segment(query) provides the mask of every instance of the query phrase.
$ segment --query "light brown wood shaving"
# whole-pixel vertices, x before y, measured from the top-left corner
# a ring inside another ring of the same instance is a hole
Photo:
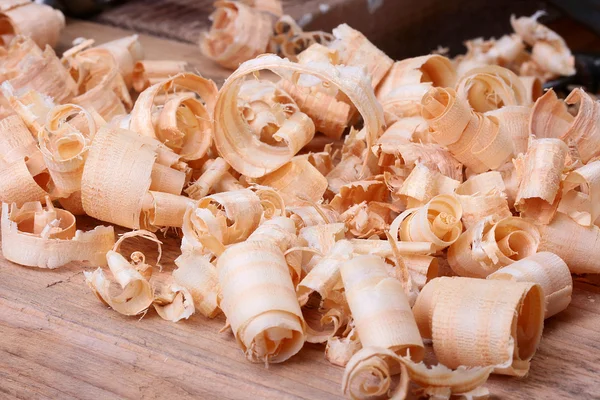
[[[29,36],[41,49],[47,45],[54,47],[58,42],[60,33],[65,25],[65,18],[61,11],[55,9],[45,4],[41,4],[29,1],[15,1],[3,1],[0,5],[0,23],[2,27],[0,30],[0,44],[8,44],[14,35],[18,35]]]
[[[272,34],[273,24],[271,16],[245,4],[233,1],[220,1],[215,2],[216,9],[210,17],[213,22],[210,31],[201,35],[200,46],[203,54],[229,69],[235,69],[243,62],[253,58],[266,51]]]
[[[133,84],[133,78],[134,68],[143,58],[143,49],[138,37],[138,35],[132,35],[123,38],[104,43],[98,46],[98,48],[108,50],[112,55],[116,61],[119,71],[124,80],[127,87],[131,88]]]
[[[107,261],[103,258],[107,250],[111,248],[114,242],[114,232],[113,227],[99,226],[89,232],[75,231],[75,217],[67,211],[55,209],[47,198],[45,208],[38,202],[29,202],[20,207],[6,203],[2,203],[2,253],[5,258],[20,265],[53,269],[73,261],[88,261],[93,264],[105,265]],[[61,233],[69,224],[69,220],[73,227]]]
[[[305,145],[313,138],[315,129],[313,121],[304,113],[294,113],[279,130],[277,135],[284,146],[275,146],[256,140],[249,126],[235,105],[240,79],[249,74],[268,69],[291,81],[295,81],[300,74],[308,74],[338,88],[351,100],[364,118],[367,142],[368,147],[379,134],[383,123],[381,110],[376,101],[367,76],[362,70],[349,67],[341,69],[328,64],[316,64],[309,67],[290,62],[273,55],[268,55],[245,62],[232,74],[222,87],[215,108],[214,139],[218,151],[234,169],[243,174],[254,178],[261,177],[285,164]]]
[[[570,302],[573,288],[573,281],[569,270],[565,262],[555,254],[548,252],[540,252],[518,261],[503,268],[489,275],[487,279],[507,279],[517,281],[531,282],[539,284],[542,288],[546,299],[545,304],[545,318],[548,318],[566,309]]]
[[[538,284],[532,283],[497,280],[485,280],[457,277],[441,277],[433,280],[424,287],[413,309],[423,337],[432,339],[435,353],[439,361],[447,367],[454,368],[461,366],[495,366],[495,372],[509,375],[524,376],[529,371],[529,361],[533,356],[539,343],[543,327],[544,309],[544,292]],[[489,341],[487,336],[494,330],[497,340]],[[466,318],[455,318],[454,315],[464,315]],[[490,322],[491,318],[496,328],[492,328]],[[474,304],[473,298],[482,300]]]
[[[515,207],[523,217],[533,219],[543,224],[549,223],[557,209],[561,196],[560,190],[562,173],[568,150],[567,145],[559,139],[538,139],[532,141],[527,152],[524,157],[518,158],[515,162],[517,172],[520,176],[520,183],[515,202]]]
[[[110,288],[111,283],[105,276],[103,271],[100,267],[93,272],[84,272],[87,284],[98,298],[102,302],[121,314],[128,315],[137,315],[146,311],[152,304],[154,300],[153,288],[146,275],[152,275],[152,266],[145,263],[145,254],[138,252],[132,253],[130,261],[118,252],[120,245],[125,239],[138,236],[157,243],[159,247],[159,253],[156,263],[159,263],[161,256],[161,243],[153,233],[142,230],[129,232],[123,235],[106,254],[106,261],[115,280],[122,290],[117,296],[112,295]],[[161,299],[161,304],[165,301]]]
[[[491,217],[486,217],[470,227],[451,245],[448,251],[448,261],[454,272],[461,276],[484,278],[491,273],[501,267],[535,254],[540,244],[540,235],[535,225],[524,219],[510,216],[496,221]]]
[[[266,239],[265,241],[249,241],[231,246],[218,258],[217,265],[220,289],[220,307],[224,312],[236,338],[248,360],[253,362],[272,363],[282,362],[298,352],[304,344],[305,336],[305,324],[296,296],[285,258],[279,247]],[[267,291],[259,289],[268,285],[271,289]]]

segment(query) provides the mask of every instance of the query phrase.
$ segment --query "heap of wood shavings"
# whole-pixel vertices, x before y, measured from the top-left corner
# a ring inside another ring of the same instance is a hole
[[[237,68],[219,90],[212,80],[187,72],[185,62],[143,60],[143,51],[135,35],[94,47],[94,40],[81,40],[59,59],[51,48],[63,24],[62,16],[43,5],[3,0],[0,15],[11,23],[0,60],[3,73],[0,130],[0,199],[2,203],[2,253],[9,260],[29,267],[56,268],[69,262],[86,260],[101,268],[85,273],[87,284],[100,301],[123,315],[138,315],[153,307],[162,318],[175,322],[198,313],[210,319],[223,312],[246,360],[264,364],[283,362],[301,350],[305,342],[322,343],[327,360],[346,369],[341,389],[352,398],[405,397],[412,381],[422,394],[440,399],[456,395],[466,398],[486,398],[484,384],[491,373],[524,377],[540,341],[544,320],[570,305],[573,273],[600,273],[600,205],[600,104],[580,88],[561,101],[551,90],[541,95],[543,80],[574,73],[572,55],[561,38],[532,17],[512,18],[515,33],[496,40],[472,40],[466,54],[453,60],[433,54],[395,62],[346,24],[335,29],[330,44],[313,43],[297,55],[297,62],[263,53],[273,38],[274,16],[282,13],[278,1],[217,2],[213,27],[202,45],[218,62]],[[171,228],[181,237],[181,252],[170,282],[156,282],[152,276],[160,261],[161,243],[154,232]],[[126,257],[119,250],[122,242],[135,236],[157,243],[158,259],[149,263],[139,250]],[[86,215],[133,230],[116,239],[111,225],[84,232],[76,230],[76,215]],[[19,10],[26,9],[48,23],[32,26]],[[285,16],[278,23],[281,36],[296,28]],[[253,27],[264,19],[265,32]]]

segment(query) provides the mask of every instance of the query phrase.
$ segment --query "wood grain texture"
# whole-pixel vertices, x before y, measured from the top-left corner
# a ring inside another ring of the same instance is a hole
[[[93,266],[73,263],[55,270],[43,270],[15,265],[0,257],[0,398],[41,399],[248,399],[342,399],[340,389],[343,369],[329,364],[323,357],[323,346],[306,345],[300,353],[284,363],[272,365],[267,370],[263,365],[246,362],[231,333],[217,333],[224,323],[223,315],[211,320],[198,315],[177,323],[163,321],[152,309],[142,319],[122,316],[102,305],[85,284],[82,270],[92,270]],[[543,338],[528,377],[524,379],[492,376],[487,386],[497,399],[600,399],[600,276],[577,280],[572,303],[567,310],[546,321]],[[149,59],[186,59],[209,78],[221,79],[228,74],[202,57],[195,46],[140,35]],[[64,49],[77,36],[93,37],[102,42],[130,32],[86,22],[70,21],[60,46]],[[179,239],[167,236],[164,240],[163,274],[170,274],[174,267],[173,261],[179,254]],[[140,249],[153,256],[155,245],[134,239],[123,244],[124,254]],[[80,218],[77,228],[87,230],[100,223],[89,218]]]

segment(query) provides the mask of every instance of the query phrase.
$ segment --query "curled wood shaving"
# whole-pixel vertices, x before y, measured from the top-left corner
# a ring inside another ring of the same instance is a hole
[[[317,203],[306,206],[288,207],[285,208],[290,217],[296,224],[296,226],[300,229],[307,226],[317,225],[323,223],[330,223],[337,222],[339,218],[339,214],[328,206],[317,204]]]
[[[436,171],[432,171],[424,165],[418,163],[406,179],[397,193],[401,198],[405,198],[407,208],[413,208],[423,205],[436,196],[442,194],[448,194],[453,193],[460,184],[460,182],[447,177]]]
[[[530,132],[538,138],[558,138],[568,143],[573,143],[576,147],[583,162],[587,163],[594,157],[600,155],[600,126],[597,121],[600,110],[600,105],[580,88],[575,88],[564,101],[559,100],[551,89],[537,100],[533,108],[530,119]],[[568,111],[566,105],[578,105],[578,112],[574,118]]]
[[[354,237],[363,238],[382,235],[388,228],[393,219],[392,214],[399,210],[393,205],[385,202],[369,201],[364,201],[350,207],[340,215],[340,219],[346,223],[348,230]]]
[[[107,50],[111,53],[115,60],[119,71],[125,82],[128,88],[131,88],[133,83],[133,74],[135,65],[144,57],[143,50],[138,35],[132,35],[98,45],[98,48]]]
[[[367,347],[359,351],[351,358],[346,367],[341,389],[353,399],[367,399],[385,395],[392,399],[403,399],[407,397],[409,384],[411,380],[421,386],[425,393],[444,393],[448,399],[451,395],[457,395],[470,392],[478,388],[486,382],[493,369],[489,367],[483,368],[469,368],[462,366],[452,370],[440,364],[429,368],[423,363],[415,363],[408,358],[399,356],[390,349],[379,347]],[[392,372],[400,370],[400,383],[392,390]],[[375,381],[368,379],[374,377]]]
[[[49,175],[41,153],[36,146],[36,142],[23,122],[18,116],[14,115],[5,118],[0,121],[0,201],[11,204],[15,203],[20,206],[27,202],[36,201],[42,201],[48,194]]]
[[[211,263],[207,257],[192,251],[188,251],[179,256],[174,263],[179,267],[173,271],[173,278],[177,284],[187,289],[192,297],[195,309],[205,316],[211,318],[215,317],[220,311],[217,304],[218,288],[218,277],[216,267]]]
[[[564,260],[572,273],[598,273],[600,270],[597,260],[599,248],[597,244],[600,239],[600,228],[594,225],[590,226],[582,226],[572,219],[563,213],[559,212],[549,224],[539,226],[541,237],[538,251],[548,251],[554,253]]]
[[[34,90],[22,90],[17,93],[9,82],[3,82],[2,87],[2,93],[8,101],[11,107],[22,120],[30,131],[33,136],[37,136],[45,123],[47,115],[55,105],[52,99]]]
[[[17,36],[11,43],[8,49],[8,55],[9,59],[13,57],[16,62],[7,66],[14,71],[11,75],[10,72],[8,81],[14,90],[18,91],[22,89],[32,89],[48,96],[58,103],[66,102],[73,98],[77,92],[77,84],[71,77],[67,69],[65,69],[53,50],[49,46],[42,51],[33,44],[31,39],[27,37]],[[26,51],[26,54],[21,54]]]
[[[151,181],[150,190],[163,192],[176,195],[181,193],[187,180],[187,173],[156,162],[153,166],[151,174]]]
[[[488,66],[486,67],[476,68],[463,75],[457,84],[457,96],[466,100],[474,111],[479,112],[487,112],[507,106],[523,105],[527,105],[531,103],[531,99],[527,95],[526,89],[516,74],[506,68],[498,66]]]
[[[68,58],[64,59],[65,63],[69,64],[70,74],[76,77],[78,86],[78,95],[71,101],[88,109],[93,109],[101,115],[104,119],[109,120],[116,116],[126,113],[132,107],[132,101],[126,85],[114,55],[107,49],[95,47],[74,54]]]
[[[429,84],[413,84],[396,87],[392,90],[384,97],[380,99],[381,104],[385,114],[386,122],[393,122],[399,119],[411,117],[420,115],[421,109],[420,101],[432,86]]]
[[[322,224],[303,227],[299,232],[299,236],[306,241],[310,248],[317,250],[320,255],[324,255],[328,254],[335,243],[343,238],[346,230],[345,223],[330,223],[328,224]]]
[[[88,261],[93,264],[106,265],[106,260],[104,256],[114,243],[114,232],[113,227],[99,226],[93,230],[85,232],[75,230],[75,217],[67,211],[54,208],[51,202],[47,199],[45,208],[38,202],[29,202],[20,207],[6,203],[2,203],[2,253],[5,258],[20,265],[51,269],[59,267],[73,261]]]
[[[39,157],[36,142],[30,133],[27,127],[18,115],[12,115],[0,120],[0,159],[4,165],[18,161],[26,157],[30,158]]]
[[[209,18],[213,22],[210,31],[201,35],[200,42],[200,48],[203,54],[226,68],[235,69],[242,63],[253,58],[266,51],[272,34],[273,22],[269,15],[240,2],[219,0],[215,4],[216,9]]]
[[[320,87],[299,85],[284,79],[279,84],[283,90],[289,94],[292,99],[297,103],[300,110],[315,120],[315,129],[329,137],[336,139],[340,138],[348,125],[352,110],[350,105],[344,101],[339,100],[334,96],[323,91]]]
[[[525,89],[526,93],[526,97],[530,102],[534,102],[540,97],[544,94],[542,83],[538,77],[534,76],[519,76],[519,79],[523,85]]]
[[[351,258],[353,249],[350,243],[345,240],[340,240],[334,244],[330,251],[318,261],[315,265],[298,284],[296,291],[299,303],[305,312],[311,308],[315,308],[312,303],[317,295],[319,314],[321,318],[317,324],[312,323],[307,317],[307,341],[313,343],[320,343],[330,340],[337,331],[341,325],[339,320],[329,326],[323,326],[322,316],[332,309],[344,309],[346,304],[344,296],[341,289],[343,289],[340,272],[340,267],[342,263]],[[313,300],[310,304],[308,300]]]
[[[164,285],[160,287],[160,291],[154,295],[153,306],[159,316],[167,321],[177,322],[182,319],[187,319],[196,311],[191,293],[184,287],[176,285]]]
[[[522,217],[533,219],[543,224],[549,223],[553,218],[561,198],[561,177],[568,149],[563,141],[556,139],[538,139],[532,141],[525,156],[517,159],[515,165],[520,178],[519,188],[515,202],[515,208],[520,212]]]
[[[220,306],[225,314],[239,345],[249,361],[253,362],[276,363],[284,361],[298,352],[304,344],[305,336],[305,324],[297,300],[285,257],[278,246],[268,241],[248,241],[231,246],[218,258],[217,265],[220,289]],[[269,286],[269,291],[260,289]]]
[[[148,226],[153,230],[157,230],[166,227],[182,227],[187,206],[191,203],[190,199],[186,197],[162,192],[150,191],[145,195],[142,207],[144,221],[143,225]]]
[[[248,237],[247,241],[260,241],[258,242],[268,241],[277,245],[284,254],[288,265],[293,284],[297,285],[302,276],[301,264],[302,260],[301,254],[292,252],[300,242],[297,237],[296,232],[296,227],[294,221],[284,216],[277,216],[266,220]]]
[[[593,161],[569,173],[563,181],[563,192],[561,200],[558,207],[558,211],[565,213],[582,225],[587,226],[595,224],[600,214],[600,207],[597,200],[600,195],[600,161]]]
[[[499,167],[509,160],[513,154],[513,148],[511,138],[506,130],[499,130],[499,121],[496,117],[472,111],[466,101],[456,96],[456,92],[452,89],[433,88],[422,98],[422,115],[427,121],[430,127],[430,132],[434,140],[438,143],[446,146],[455,157],[474,172],[479,173]]]
[[[46,117],[46,124],[39,132],[38,137],[39,147],[43,156],[54,185],[59,197],[66,197],[81,190],[81,179],[90,144],[96,132],[96,123],[92,115],[80,106],[68,104],[53,108]]]
[[[371,255],[361,255],[344,262],[340,267],[341,274],[349,307],[361,342],[363,347],[378,346],[387,348],[400,355],[409,355],[414,361],[421,361],[424,353],[422,341],[413,316],[410,310],[410,306],[401,284],[397,279],[389,277],[385,263],[382,258]]]
[[[436,87],[453,87],[456,83],[457,78],[455,69],[449,59],[440,55],[427,55],[407,59],[395,62],[388,72],[385,78],[377,88],[377,97],[382,100],[387,97],[389,93],[398,87],[417,84],[429,84]]]
[[[392,66],[393,60],[375,46],[361,33],[353,29],[345,23],[332,30],[335,40],[328,47],[337,51],[339,55],[339,59],[340,63],[348,66],[363,66],[371,79],[372,88],[376,88]]]
[[[314,123],[303,113],[294,113],[278,131],[279,145],[273,145],[257,140],[247,122],[237,109],[236,103],[240,85],[240,79],[249,74],[268,69],[293,82],[302,74],[312,75],[323,82],[336,87],[346,95],[357,108],[363,118],[366,131],[366,140],[369,147],[380,133],[383,122],[383,117],[368,81],[368,77],[359,69],[352,67],[336,67],[325,64],[314,64],[307,66],[292,63],[273,55],[267,55],[244,63],[233,73],[220,90],[215,109],[214,137],[216,146],[221,156],[240,173],[253,178],[261,177],[285,164],[307,143],[311,140],[314,134]]]
[[[571,301],[571,296],[573,288],[573,281],[567,264],[558,256],[549,252],[540,252],[502,268],[488,276],[488,279],[506,279],[523,282],[531,282],[539,284],[542,288],[545,296],[545,318],[548,318],[566,309]]]
[[[501,267],[535,254],[540,244],[540,235],[537,228],[530,222],[524,219],[510,216],[494,223],[493,219],[489,217],[478,222],[463,233],[450,247],[448,251],[448,261],[453,271],[461,276],[484,278]]]
[[[346,337],[339,337],[335,336],[328,339],[326,344],[325,355],[326,359],[331,363],[338,366],[345,367],[353,355],[362,348],[360,341],[357,334],[356,329],[352,329]]]
[[[351,206],[365,202],[384,202],[387,197],[388,189],[384,182],[377,180],[358,180],[342,186],[339,191],[330,203],[334,210],[341,212],[348,210]]]
[[[457,198],[452,195],[438,195],[430,200],[426,205],[416,209],[409,209],[398,216],[392,223],[389,231],[394,240],[399,239],[403,241],[420,242],[431,242],[436,250],[440,250],[449,246],[458,239],[462,231],[462,224],[460,220],[462,216],[462,208]]]
[[[160,82],[148,88],[141,93],[131,113],[130,129],[142,135],[158,139],[168,147],[181,156],[183,160],[194,160],[202,158],[208,150],[211,144],[211,124],[212,112],[217,94],[217,88],[213,81],[191,73],[182,73],[171,78]],[[164,107],[160,108],[154,105],[155,97],[162,93],[168,94]],[[191,93],[178,94],[177,90],[185,90],[197,94],[206,103],[204,104]],[[158,118],[158,123],[153,122]]]
[[[188,247],[207,250],[217,255],[226,250],[224,246],[244,240],[258,227],[263,211],[259,197],[251,189],[243,189],[234,191],[219,193],[203,198],[196,204],[189,205],[183,219],[182,229],[184,236],[182,243],[182,250]]]
[[[456,195],[460,202],[463,209],[462,222],[467,229],[476,224],[483,219],[487,217],[491,217],[496,220],[512,216],[506,198],[506,190],[504,182],[500,173],[496,171],[492,171],[473,176],[456,188]]]
[[[224,159],[218,156],[216,159],[206,161],[202,168],[202,174],[195,182],[185,189],[186,194],[192,199],[198,200],[206,196],[227,174],[230,167]]]
[[[530,17],[523,17],[517,18],[513,15],[510,22],[515,31],[528,45],[532,46],[532,60],[539,66],[553,75],[575,75],[574,58],[571,53],[563,38],[553,31],[538,22],[538,18],[545,13],[539,11]]]
[[[353,246],[355,254],[371,254],[386,258],[391,258],[393,255],[392,248],[390,242],[385,240],[351,239],[350,242]],[[395,243],[396,251],[403,256],[418,255],[428,255],[434,253],[435,251],[433,243],[427,242],[417,242],[399,241]]]
[[[41,49],[48,45],[54,47],[58,42],[60,34],[65,25],[65,18],[61,11],[55,9],[45,4],[36,3],[28,1],[5,1],[0,7],[0,44],[4,44],[9,41],[15,35],[21,35],[30,37]]]
[[[4,203],[13,203],[19,205],[33,201],[40,201],[49,195],[49,174],[45,171],[36,171],[23,158],[4,166],[0,171],[0,200]],[[32,173],[37,173],[34,177]]]
[[[422,289],[413,310],[423,338],[432,337],[434,350],[439,362],[450,368],[457,368],[462,365],[467,366],[494,367],[497,373],[519,376],[523,376],[529,371],[529,360],[533,357],[541,337],[544,315],[544,294],[540,285],[534,283],[453,277],[441,277],[433,280]],[[493,341],[488,340],[491,334],[497,339]],[[466,318],[454,318],[463,314]],[[476,304],[472,299],[480,299]]]
[[[335,40],[333,35],[322,31],[304,32],[300,26],[288,15],[284,15],[274,24],[274,34],[269,45],[268,52],[278,54],[293,61],[299,61],[304,64],[309,61],[324,60],[337,64],[337,52],[324,46]]]
[[[462,182],[463,178],[463,165],[447,150],[441,146],[434,144],[421,144],[411,143],[400,144],[396,145],[392,144],[389,148],[384,144],[381,148],[382,154],[391,154],[398,158],[397,164],[406,170],[411,170],[419,163],[424,165],[431,170],[438,171],[442,174],[457,181]],[[377,155],[377,150],[374,151]]]
[[[504,107],[491,111],[487,112],[486,115],[498,118],[500,131],[507,132],[503,134],[511,138],[514,151],[514,155],[518,156],[520,154],[527,152],[529,140],[529,119],[531,112],[530,106],[504,106]]]
[[[425,120],[422,117],[417,116],[413,117],[408,117],[400,119],[388,126],[384,133],[378,140],[374,151],[377,155],[380,150],[384,154],[394,154],[397,148],[412,141],[417,142],[428,143],[428,126]]]
[[[328,32],[318,31],[305,32],[301,31],[293,35],[281,35],[274,38],[278,43],[278,51],[282,56],[292,60],[300,59],[300,55],[307,49],[316,44],[319,45],[329,45],[334,40],[334,36]]]
[[[464,42],[467,49],[467,54],[457,56],[454,60],[458,75],[461,76],[465,73],[474,68],[495,64],[508,67],[518,68],[519,60],[527,55],[525,51],[525,45],[519,35],[515,34],[505,35],[498,39],[494,39],[484,40],[482,37]]]
[[[143,227],[142,209],[144,198],[150,189],[152,169],[157,156],[156,147],[149,144],[136,134],[125,130],[104,126],[97,133],[89,151],[82,178],[81,190],[83,207],[88,215],[99,219],[135,229]],[[122,171],[130,171],[134,173],[124,175]]]
[[[113,248],[106,253],[106,261],[115,280],[123,290],[117,295],[113,296],[110,289],[111,282],[105,276],[103,271],[100,267],[93,272],[84,271],[86,282],[98,299],[119,313],[125,315],[137,315],[142,313],[154,302],[154,295],[152,287],[145,275],[146,271],[151,274],[153,268],[145,263],[145,257],[143,253],[139,252],[132,253],[130,262],[119,252],[120,244],[126,239],[133,237],[141,237],[157,243],[159,251],[156,263],[158,266],[162,252],[161,243],[153,233],[143,230],[127,232],[115,243]]]

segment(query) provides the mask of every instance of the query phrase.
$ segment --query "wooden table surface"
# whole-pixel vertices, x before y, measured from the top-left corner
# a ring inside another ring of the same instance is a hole
[[[343,369],[329,364],[323,357],[323,346],[306,345],[300,353],[284,363],[272,365],[267,369],[262,365],[247,362],[230,333],[217,333],[224,324],[223,316],[210,320],[199,315],[178,323],[163,321],[152,309],[142,318],[122,316],[102,305],[85,284],[82,270],[92,270],[93,266],[73,263],[55,270],[22,267],[9,262],[0,257],[0,398],[51,399],[182,399],[191,398],[214,399],[342,399],[340,388]],[[527,379],[492,376],[487,385],[497,399],[600,399],[600,276],[577,279],[572,302],[566,311],[546,321],[543,338]],[[177,59],[189,61],[203,75],[222,81],[229,73],[202,57],[196,46],[140,35],[148,59]],[[125,35],[127,31],[86,22],[70,21],[63,35],[59,51],[69,47],[70,41],[79,36],[91,37],[101,42]],[[175,267],[172,261],[179,255],[179,240],[168,236],[164,241],[163,273],[168,275]],[[124,251],[140,250],[153,254],[154,246],[134,240],[125,242]],[[77,227],[86,231],[99,223],[83,217]]]

